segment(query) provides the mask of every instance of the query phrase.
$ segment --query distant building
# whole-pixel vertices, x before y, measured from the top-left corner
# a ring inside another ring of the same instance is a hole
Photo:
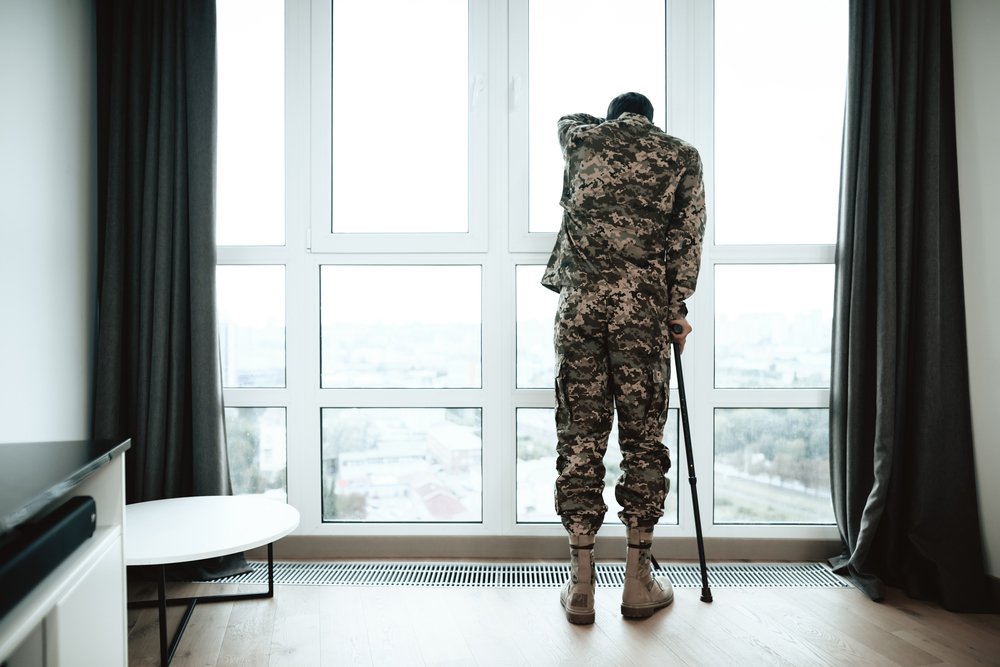
[[[458,424],[443,422],[434,425],[427,433],[427,444],[429,451],[438,464],[448,473],[466,473],[471,470],[480,471],[482,458],[482,439],[467,427]]]

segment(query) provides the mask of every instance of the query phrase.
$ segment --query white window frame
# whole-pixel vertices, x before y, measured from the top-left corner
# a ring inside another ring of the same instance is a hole
[[[530,105],[528,0],[509,0],[508,13],[508,42],[510,46],[507,58],[509,69],[507,84],[507,100],[509,133],[507,175],[509,187],[507,192],[509,219],[507,244],[511,252],[532,253],[547,253],[551,251],[556,233],[529,233],[530,191],[529,154],[529,113]]]
[[[516,408],[555,407],[552,390],[516,388],[516,342],[515,271],[518,264],[545,264],[556,234],[528,232],[527,149],[527,0],[470,0],[470,165],[468,234],[333,234],[330,229],[331,126],[330,81],[331,0],[286,0],[286,163],[285,246],[217,248],[219,264],[284,264],[286,280],[286,388],[225,388],[227,407],[283,407],[286,411],[288,501],[303,512],[298,535],[491,536],[562,536],[560,525],[516,523]],[[320,266],[329,264],[477,264],[482,266],[482,389],[320,389]],[[318,468],[321,457],[321,409],[329,407],[469,407],[482,409],[483,519],[481,523],[323,523]],[[690,318],[697,329],[684,353],[703,528],[706,538],[836,539],[834,526],[756,524],[752,525],[716,525],[712,524],[714,410],[732,407],[827,407],[829,390],[714,389],[714,266],[731,263],[833,263],[833,246],[715,246],[714,241],[713,73],[714,69],[713,3],[702,0],[671,0],[666,3],[666,130],[697,145],[704,161],[709,220],[698,290],[690,304]],[[660,535],[689,538],[695,536],[682,442],[672,456],[681,473],[678,487],[679,523],[659,528]],[[625,534],[611,510],[601,535]],[[671,391],[671,407],[678,406],[677,391]]]
[[[334,0],[310,0],[310,16],[311,85],[309,90],[311,106],[310,128],[312,203],[306,246],[309,251],[321,253],[345,253],[484,252],[487,248],[489,127],[490,91],[487,72],[489,42],[487,38],[489,23],[487,2],[470,1],[468,13],[469,46],[468,55],[468,93],[469,115],[468,140],[468,231],[463,233],[335,233],[332,229],[332,208],[330,194],[332,166],[332,11]],[[402,124],[405,111],[400,109]]]
[[[686,138],[698,148],[703,160],[708,218],[697,290],[693,298],[690,317],[697,331],[684,350],[684,369],[688,395],[694,397],[694,404],[689,400],[702,521],[705,536],[721,538],[802,539],[834,540],[840,538],[836,525],[796,524],[714,524],[714,420],[716,408],[829,408],[829,389],[732,389],[715,387],[715,267],[728,264],[832,264],[835,256],[835,245],[716,245],[715,240],[714,200],[715,186],[714,130],[714,2],[697,0],[672,0],[668,5],[668,132]],[[688,519],[683,535],[688,536],[693,529],[690,508],[685,512],[682,504],[681,521]]]

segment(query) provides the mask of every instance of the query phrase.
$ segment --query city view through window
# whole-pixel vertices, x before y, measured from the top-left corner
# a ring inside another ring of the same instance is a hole
[[[218,315],[230,465],[234,491],[289,499],[289,485],[313,484],[319,507],[302,508],[333,528],[361,524],[489,524],[502,533],[497,502],[522,526],[556,526],[553,320],[558,296],[538,284],[558,225],[562,167],[554,126],[560,114],[583,111],[600,116],[619,87],[649,92],[660,128],[667,124],[668,3],[655,0],[503,0],[505,21],[495,25],[477,1],[332,0],[328,46],[309,57],[330,59],[329,156],[299,134],[314,110],[293,92],[307,78],[293,69],[306,61],[285,38],[286,18],[300,10],[279,0],[219,0]],[[703,516],[711,525],[832,525],[827,432],[839,151],[846,61],[846,0],[715,1],[709,53],[712,115],[688,138],[703,151],[709,215],[700,285],[692,306],[695,343],[686,362]],[[690,507],[675,390],[664,439],[674,461],[663,524],[682,529]],[[570,56],[597,35],[610,35],[607,50],[631,52],[627,81],[611,57],[584,71]],[[511,80],[491,82],[477,46],[501,40]],[[329,205],[330,243],[317,251],[308,244],[315,210],[303,193]],[[622,458],[613,429],[604,465],[609,521],[618,510],[613,491]],[[479,251],[448,244],[490,224],[506,227]],[[338,250],[337,239],[361,235],[377,238],[369,251]],[[330,183],[301,187],[300,181],[325,159]],[[507,241],[507,229],[543,242],[524,250]],[[479,174],[473,166],[485,150],[490,169]],[[408,247],[417,235],[432,239],[431,245]],[[363,104],[393,91],[376,109]]]

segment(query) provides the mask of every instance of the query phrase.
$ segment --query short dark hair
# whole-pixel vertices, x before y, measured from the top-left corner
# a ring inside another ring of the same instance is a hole
[[[649,99],[640,93],[628,92],[614,98],[609,105],[607,113],[607,119],[612,120],[617,118],[627,112],[634,113],[645,116],[648,120],[652,121],[653,117],[653,107]]]

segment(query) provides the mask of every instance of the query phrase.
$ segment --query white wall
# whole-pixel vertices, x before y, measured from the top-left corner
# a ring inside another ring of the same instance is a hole
[[[86,438],[90,427],[92,358],[95,318],[96,124],[95,18],[92,0],[0,0],[0,442]]]
[[[978,486],[988,573],[1000,578],[1000,403],[1000,236],[1000,3],[995,0],[952,0],[958,150],[965,282],[974,436]]]

